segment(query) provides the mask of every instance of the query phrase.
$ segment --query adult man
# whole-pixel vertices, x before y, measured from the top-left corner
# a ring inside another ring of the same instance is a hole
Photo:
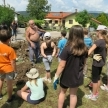
[[[39,32],[37,31],[46,32],[43,30],[38,28],[35,24],[34,20],[30,20],[29,22],[29,26],[26,31],[26,38],[29,44],[29,53],[30,61],[33,63],[35,63],[34,59],[34,55],[35,53],[36,61],[37,63],[40,51],[39,38]]]
[[[15,36],[14,40],[15,39],[16,41],[17,33],[17,29],[18,25],[16,21],[13,21],[10,27],[12,31],[12,36]],[[12,40],[13,40],[13,39],[12,38]]]

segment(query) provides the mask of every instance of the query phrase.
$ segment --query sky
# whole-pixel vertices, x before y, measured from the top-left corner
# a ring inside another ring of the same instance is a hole
[[[74,12],[76,8],[78,11],[81,11],[85,9],[89,11],[99,11],[108,12],[108,0],[48,0],[48,3],[51,4],[51,11],[56,11],[54,12],[59,11],[57,12],[61,11],[70,12]],[[6,2],[6,4],[8,4],[16,9],[14,10],[16,11],[25,11],[28,4],[28,0],[5,0]],[[0,5],[3,4],[3,0],[0,0]]]

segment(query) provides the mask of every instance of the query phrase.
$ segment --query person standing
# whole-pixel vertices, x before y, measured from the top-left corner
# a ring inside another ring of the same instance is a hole
[[[15,73],[16,71],[16,56],[15,52],[9,45],[10,40],[11,36],[11,33],[7,30],[0,30],[0,99],[4,98],[3,97],[2,92],[2,90],[4,79],[6,79],[7,87],[8,98],[6,102],[7,103],[8,103],[12,102],[13,98],[12,96],[13,86],[13,80],[15,77],[17,73]]]
[[[18,25],[16,21],[13,21],[11,24],[10,29],[11,27],[12,32],[12,36],[14,36],[15,41],[17,37],[17,31]],[[12,39],[13,41],[13,38]]]
[[[108,44],[107,28],[107,27],[103,25],[100,25],[98,26],[96,32],[97,30],[96,34],[98,38],[98,40],[96,40],[90,49],[89,48],[88,55],[92,53],[94,51],[93,61],[92,66],[92,75],[93,89],[91,94],[89,95],[85,95],[85,97],[91,100],[96,101],[99,94],[100,82],[100,77],[102,70],[102,69],[105,64],[107,52]]]
[[[67,33],[66,32],[64,29],[62,32],[61,30],[61,38],[58,43],[58,48],[57,52],[56,57],[58,57],[58,61],[60,62],[60,58],[59,57],[62,51],[66,44],[67,40],[65,37]]]
[[[47,31],[44,35],[45,40],[41,45],[41,54],[43,57],[43,62],[46,70],[46,74],[44,78],[43,77],[44,81],[49,81],[47,82],[51,83],[51,77],[50,72],[50,68],[52,61],[52,60],[56,53],[56,47],[55,43],[51,40],[51,34],[48,32]]]
[[[88,35],[88,29],[87,28],[83,28],[84,36],[84,42],[88,49],[89,51],[89,49],[92,45],[93,44],[92,40]],[[87,78],[87,73],[88,69],[87,58],[86,61],[83,72],[84,74],[84,78]]]
[[[58,78],[60,75],[61,73],[60,82],[60,90],[58,102],[58,108],[63,108],[63,105],[65,97],[66,92],[69,87],[70,93],[70,108],[75,108],[77,101],[77,91],[79,86],[83,84],[83,69],[86,58],[88,53],[86,45],[85,46],[84,41],[83,28],[79,25],[74,25],[71,29],[70,27],[69,35],[66,46],[64,48],[60,55],[60,57],[61,61],[60,61],[56,72],[55,75],[53,83],[53,86],[56,91],[57,88]]]
[[[26,40],[28,41],[29,49],[29,57],[31,62],[34,63],[35,63],[34,56],[35,54],[36,62],[38,62],[39,54],[40,54],[40,50],[39,37],[39,32],[37,31],[45,32],[45,30],[39,29],[35,24],[34,20],[30,20],[29,22],[29,26],[26,30]]]

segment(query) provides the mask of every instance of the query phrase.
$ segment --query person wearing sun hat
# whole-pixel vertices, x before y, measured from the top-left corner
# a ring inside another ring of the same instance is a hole
[[[93,89],[91,94],[89,95],[85,95],[85,97],[94,101],[96,101],[98,96],[99,96],[100,81],[100,77],[102,70],[102,69],[105,64],[107,52],[106,48],[107,50],[108,46],[108,42],[107,27],[104,25],[99,25],[96,30],[96,34],[98,39],[97,39],[89,50],[88,52],[88,56],[90,54],[94,51],[93,61],[92,66],[92,75]]]
[[[31,70],[30,68],[30,71],[26,73],[26,75],[28,78],[28,80],[25,85],[22,89],[17,91],[17,95],[26,101],[32,104],[37,104],[44,100],[45,95],[44,91],[44,87],[42,78],[39,78],[39,73],[37,69],[36,68],[32,68]]]
[[[45,77],[43,77],[44,82],[45,81],[49,81],[47,82],[51,83],[51,80],[50,69],[53,58],[55,56],[56,52],[56,47],[55,43],[51,40],[51,34],[48,32],[47,31],[44,35],[44,41],[41,45],[41,54],[43,57],[43,62],[45,67],[46,73]]]

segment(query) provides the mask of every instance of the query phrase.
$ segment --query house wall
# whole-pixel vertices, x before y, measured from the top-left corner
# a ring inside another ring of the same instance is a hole
[[[71,15],[65,18],[65,26],[66,28],[70,28],[74,25],[79,25],[79,23],[75,21],[75,15]],[[69,20],[73,20],[73,23],[71,24],[69,24]]]

